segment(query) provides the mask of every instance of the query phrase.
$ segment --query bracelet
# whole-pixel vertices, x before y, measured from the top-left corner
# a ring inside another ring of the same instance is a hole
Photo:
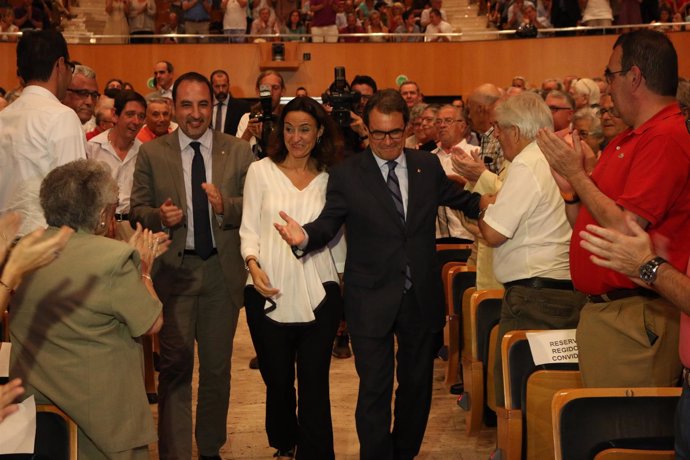
[[[8,291],[9,295],[11,296],[15,294],[15,289],[11,288],[11,287],[1,280],[0,281],[0,286],[1,286]]]
[[[143,273],[142,272],[141,277],[150,281],[152,281],[152,277],[149,274]]]
[[[248,267],[249,262],[253,260],[256,264],[258,268],[261,268],[261,266],[256,257],[252,256],[251,256],[247,258],[245,262],[245,269],[248,273],[249,271],[249,265]]]

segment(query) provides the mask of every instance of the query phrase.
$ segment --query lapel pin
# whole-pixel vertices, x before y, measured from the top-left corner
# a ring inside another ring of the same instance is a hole
[[[624,153],[622,152],[617,154],[618,158],[624,158]]]
[[[225,151],[223,149],[221,152],[221,155],[225,155]]]
[[[416,172],[419,173],[421,173],[421,169],[418,168]]]

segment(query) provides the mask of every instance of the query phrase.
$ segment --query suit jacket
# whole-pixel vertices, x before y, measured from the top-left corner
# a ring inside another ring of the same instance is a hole
[[[174,204],[183,210],[185,216],[177,226],[167,229],[172,242],[168,251],[159,258],[153,273],[156,288],[167,292],[176,287],[171,285],[166,278],[181,266],[184,255],[187,233],[187,206],[185,189],[191,185],[184,183],[178,130],[142,145],[139,151],[135,168],[130,207],[130,218],[132,222],[141,222],[144,227],[157,231],[162,230],[159,211],[160,205],[170,197]],[[242,306],[242,291],[246,278],[246,271],[240,253],[239,229],[241,221],[243,188],[246,172],[254,158],[247,142],[213,130],[212,153],[212,183],[219,188],[223,196],[224,212],[220,223],[212,221],[212,229],[223,273],[236,305]]]
[[[362,154],[351,157],[329,171],[326,204],[318,219],[304,226],[309,238],[305,252],[321,247],[330,241],[344,222],[348,246],[344,279],[345,314],[349,330],[355,335],[379,337],[390,331],[400,306],[405,282],[406,266],[410,267],[414,292],[428,328],[434,331],[441,329],[445,321],[440,272],[435,246],[435,223],[438,206],[447,206],[461,210],[469,217],[478,217],[480,195],[468,192],[447,178],[436,156],[427,152],[405,149],[409,182],[407,217],[404,225],[397,213],[392,196],[370,149]]]
[[[237,132],[238,124],[243,114],[250,112],[251,106],[247,101],[229,96],[228,101],[227,99],[228,106],[225,117],[223,132],[230,135],[235,136]]]

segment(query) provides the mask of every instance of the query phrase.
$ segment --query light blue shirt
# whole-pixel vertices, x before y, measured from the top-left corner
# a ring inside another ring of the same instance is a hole
[[[180,144],[183,173],[183,178],[185,186],[185,193],[187,208],[185,211],[187,222],[187,236],[185,249],[194,250],[194,219],[192,203],[192,192],[191,185],[192,181],[191,174],[194,151],[190,145],[191,142],[199,142],[204,163],[207,183],[212,183],[212,145],[213,137],[212,132],[209,128],[199,139],[192,139],[185,135],[181,129],[178,129],[179,140]],[[212,218],[212,208],[209,203],[209,219],[212,226],[215,223]],[[216,248],[215,239],[212,232],[213,244]]]
[[[405,216],[407,219],[409,181],[408,180],[408,170],[404,153],[401,153],[394,161],[398,164],[394,170],[397,175],[403,201]],[[372,154],[378,165],[383,176],[384,182],[386,182],[389,174],[389,168],[387,164],[387,160],[382,159],[372,152]]]

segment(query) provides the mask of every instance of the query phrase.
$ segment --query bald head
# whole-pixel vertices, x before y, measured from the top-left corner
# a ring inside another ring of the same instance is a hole
[[[469,123],[472,129],[480,133],[483,133],[489,130],[491,123],[491,118],[493,115],[493,110],[495,103],[501,98],[501,92],[497,86],[489,83],[486,83],[476,88],[469,97],[468,104]]]

